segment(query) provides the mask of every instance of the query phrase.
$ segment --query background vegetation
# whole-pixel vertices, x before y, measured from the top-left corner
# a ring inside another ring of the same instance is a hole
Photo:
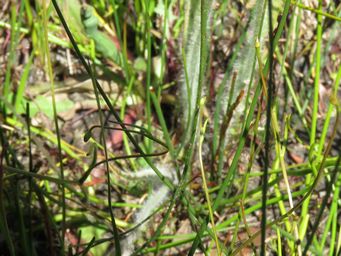
[[[4,0],[0,12],[0,66],[0,255],[266,255],[339,255],[341,250],[340,191],[341,122],[340,117],[341,42],[340,38],[341,4],[337,1],[268,1],[150,0],[128,1],[30,0],[16,1]]]

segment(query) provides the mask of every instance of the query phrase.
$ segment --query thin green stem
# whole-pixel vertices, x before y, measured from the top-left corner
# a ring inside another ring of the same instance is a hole
[[[297,6],[302,9],[308,10],[317,14],[324,17],[332,19],[339,22],[341,21],[341,18],[328,13],[322,11],[320,8],[318,9],[313,8],[302,4],[296,1],[292,1],[292,4]]]
[[[211,201],[210,196],[208,192],[208,188],[207,184],[206,179],[202,157],[202,149],[205,133],[208,120],[206,119],[207,120],[203,122],[202,117],[203,119],[203,110],[201,109],[200,111],[199,118],[200,131],[199,145],[198,149],[199,159],[201,174],[203,182],[203,190],[204,190],[207,203],[207,206],[209,210],[209,215],[211,223],[217,250],[218,256],[222,255],[221,254],[221,251],[217,234],[217,232],[214,219],[213,212],[211,205]],[[203,99],[201,103],[201,108],[202,108],[203,108],[205,103],[205,99]]]
[[[311,125],[310,134],[310,156],[313,158],[318,157],[315,154],[317,149],[315,145],[316,145],[316,137],[317,119],[318,115],[319,93],[320,74],[321,68],[321,55],[322,33],[322,15],[317,14],[317,19],[318,22],[317,27],[317,41],[316,56],[315,60],[316,64],[315,69],[314,90],[313,99],[313,105]],[[308,209],[310,202],[310,198],[303,203],[301,214],[301,216],[308,216]],[[306,185],[310,187],[312,177],[309,173],[306,178]],[[316,159],[309,159],[313,169],[315,169],[316,164]],[[305,236],[306,230],[302,229],[302,225],[300,228],[300,236],[303,237]],[[323,1],[319,0],[319,9],[321,10],[322,6],[322,2]],[[314,173],[316,176],[316,171]]]
[[[151,40],[152,42],[151,35],[151,27],[150,25],[151,21],[149,15],[149,0],[147,0],[146,2],[145,15],[144,13],[145,21],[145,32],[147,44],[146,48],[147,56],[147,74],[145,90],[146,90],[146,119],[148,130],[151,131],[152,127],[151,102],[150,90],[155,90],[156,88],[155,87],[151,87],[152,62],[151,51]],[[146,141],[146,148],[148,153],[152,152],[152,148],[150,143]]]
[[[43,22],[44,48],[47,61],[47,73],[50,81],[51,87],[52,104],[54,121],[55,125],[57,139],[58,151],[59,162],[60,168],[60,175],[62,182],[64,179],[64,168],[62,152],[61,141],[61,135],[59,129],[57,112],[56,105],[56,101],[54,87],[54,78],[48,42],[48,27],[47,22],[48,24],[47,9],[46,0],[43,0],[43,17],[42,15]],[[64,255],[64,242],[66,230],[66,206],[65,191],[65,187],[63,183],[60,188],[62,194],[61,198],[62,202],[62,211],[61,234],[61,255]]]

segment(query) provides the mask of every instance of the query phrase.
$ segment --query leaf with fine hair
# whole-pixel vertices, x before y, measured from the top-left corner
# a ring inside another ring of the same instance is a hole
[[[205,56],[201,56],[201,52],[199,49],[201,48],[202,40],[206,41],[205,46],[205,52],[208,52],[211,31],[209,30],[212,10],[212,1],[204,1],[204,8],[201,7],[201,1],[195,0],[191,0],[190,2],[186,2],[186,11],[184,28],[183,47],[184,52],[183,59],[183,65],[182,80],[180,85],[181,105],[181,112],[183,115],[181,119],[184,132],[184,137],[183,141],[187,144],[193,130],[197,130],[197,127],[193,127],[195,115],[196,109],[197,111],[198,101],[201,97],[202,92],[208,67],[208,54]],[[202,10],[207,13],[205,24],[207,29],[203,30],[201,24]],[[200,81],[200,74],[202,68],[202,72],[202,81]]]

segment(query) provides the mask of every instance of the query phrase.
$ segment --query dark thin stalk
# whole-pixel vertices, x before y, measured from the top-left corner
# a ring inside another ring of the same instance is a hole
[[[20,203],[20,191],[21,193],[20,184],[20,180],[14,178],[15,185],[13,198],[15,206],[16,212],[16,217],[19,227],[19,234],[20,240],[21,250],[24,255],[30,255],[29,247],[28,242],[26,231],[25,223],[24,220],[23,209]]]
[[[262,208],[261,231],[262,229],[261,236],[261,250],[260,255],[265,255],[266,251],[265,247],[266,233],[266,225],[267,223],[266,218],[267,214],[266,209],[267,201],[268,179],[270,151],[270,140],[271,132],[270,134],[271,124],[271,111],[272,107],[273,87],[273,52],[274,52],[272,32],[273,31],[272,16],[272,0],[268,0],[268,5],[269,27],[269,43],[270,41],[269,50],[269,72],[267,96],[266,121],[265,146],[264,172],[262,179]]]
[[[33,235],[32,226],[32,210],[31,205],[32,201],[33,183],[32,177],[29,177],[28,180],[29,189],[28,198],[28,217],[29,221],[28,228],[28,236],[30,240],[29,248],[30,250],[30,254],[33,255],[33,248],[32,239]],[[30,107],[30,105],[27,101],[26,108],[26,120],[28,136],[29,165],[28,168],[29,168],[29,172],[33,172],[32,150],[31,126]]]

